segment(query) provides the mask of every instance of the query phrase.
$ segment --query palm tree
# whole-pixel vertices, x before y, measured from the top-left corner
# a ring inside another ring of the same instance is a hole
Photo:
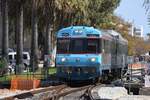
[[[2,0],[1,4],[2,2],[2,57],[7,60],[8,60],[8,37],[9,27],[8,22],[9,24],[8,15],[8,3],[7,5],[8,1],[6,0]]]
[[[87,15],[86,16],[88,7],[89,3],[89,0],[81,0],[83,1],[79,0],[55,0],[56,2],[57,16],[58,14],[57,19],[58,22],[59,20],[58,25],[58,29],[60,29],[60,28],[68,26],[77,24],[77,23],[82,25],[84,22],[85,24],[86,18],[85,18]]]
[[[150,11],[149,13],[150,9],[150,0],[144,0],[144,1],[143,5],[146,10],[146,13],[148,17],[148,25],[150,25]]]
[[[17,0],[19,1],[15,3],[17,3],[17,10],[16,8],[17,14],[16,12],[17,16],[16,19],[17,23],[16,21],[17,27],[17,31],[16,29],[17,35],[17,50],[16,65],[17,65],[16,68],[16,72],[21,73],[23,70],[24,65],[23,64],[23,8],[24,0]]]
[[[17,54],[16,59],[15,74],[18,74],[22,72],[23,70],[24,65],[23,64],[23,36],[24,22],[23,24],[24,20],[24,8],[25,2],[28,0],[8,0],[9,13],[9,17],[12,24],[13,22],[13,24],[14,25],[10,26],[10,30],[13,26],[14,28],[14,32],[15,38],[16,48]]]
[[[32,71],[35,72],[35,71],[38,67],[38,50],[37,52],[38,48],[38,25],[37,10],[37,6],[39,1],[37,0],[32,0],[32,33],[31,48],[31,59],[30,63],[32,68]]]
[[[8,22],[9,24],[8,15],[8,1],[6,0],[1,0],[1,5],[2,3],[1,7],[2,5],[2,43],[1,41],[2,45],[2,61],[3,59],[5,63],[3,67],[2,69],[1,67],[1,71],[2,75],[5,74],[7,68],[8,60],[8,37],[9,27]]]
[[[54,28],[52,28],[54,20],[54,15],[55,5],[53,0],[48,1],[50,0],[45,0],[44,4],[45,8],[45,12],[46,24],[46,28],[45,43],[44,47],[45,51],[44,49],[44,55],[51,55],[52,46],[51,43],[51,39],[52,29]],[[48,73],[48,68],[50,65],[50,61],[49,63],[48,58],[46,61],[44,61],[45,74],[47,77]]]

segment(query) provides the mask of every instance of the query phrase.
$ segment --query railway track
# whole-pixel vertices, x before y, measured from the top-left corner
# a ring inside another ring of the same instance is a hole
[[[67,99],[62,99],[66,96],[77,92],[85,91],[82,93],[84,94],[80,93],[82,95],[79,95],[79,99],[84,100],[94,100],[93,96],[91,91],[92,91],[93,88],[97,86],[102,85],[101,83],[98,83],[94,85],[90,85],[82,87],[76,88],[70,88],[72,89],[65,88],[68,90],[64,90],[60,92],[56,95],[58,97],[54,99],[49,99],[52,100],[60,100],[58,99],[62,100],[66,100]],[[69,100],[71,100],[70,98]]]
[[[94,85],[89,85],[81,87],[70,87],[66,85],[61,85],[50,87],[42,88],[44,89],[35,90],[27,92],[13,96],[5,98],[3,99],[8,100],[14,100],[15,98],[20,99],[24,99],[28,98],[28,100],[38,100],[36,99],[45,100],[65,100],[67,99],[63,99],[66,97],[67,97],[67,96],[72,94],[72,97],[75,93],[79,92],[79,95],[77,95],[79,99],[80,100],[94,100],[93,96],[91,91],[92,91],[93,88],[97,86],[102,85],[101,83],[98,83]],[[71,100],[71,99],[69,99],[67,100]],[[72,100],[75,100],[73,98]]]
[[[87,86],[75,88],[72,88],[68,86],[57,89],[55,89],[56,91],[52,93],[54,94],[50,97],[44,98],[44,100],[58,100],[63,97],[69,94],[80,91],[84,90],[90,87],[92,85],[89,85]]]
[[[94,85],[92,85],[88,88],[87,89],[83,95],[82,96],[84,97],[80,97],[84,99],[82,100],[95,100],[94,96],[95,96],[95,93],[93,96],[93,94],[92,90],[98,86],[105,86],[105,84],[98,83]]]
[[[22,99],[35,97],[33,96],[40,93],[42,93],[46,92],[44,93],[49,92],[53,94],[53,92],[58,91],[56,90],[61,89],[67,87],[66,85],[59,85],[57,86],[50,87],[42,88],[37,90],[33,90],[19,94],[12,96],[4,98],[6,100],[14,100],[15,98]]]

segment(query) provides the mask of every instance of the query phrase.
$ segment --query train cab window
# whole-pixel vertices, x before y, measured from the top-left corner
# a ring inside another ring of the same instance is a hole
[[[57,52],[60,53],[68,53],[69,52],[69,48],[70,40],[68,39],[58,39],[57,42]]]
[[[101,50],[99,50],[100,43],[98,42],[101,40],[97,39],[95,40],[91,39],[93,40],[88,39],[87,42],[87,52],[90,53],[97,53]]]
[[[84,52],[85,46],[85,39],[73,39],[71,45],[71,52],[74,53],[80,53]]]

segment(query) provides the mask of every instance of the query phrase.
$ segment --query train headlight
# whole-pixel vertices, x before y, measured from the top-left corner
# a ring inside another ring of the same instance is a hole
[[[91,58],[90,60],[91,62],[95,62],[96,60],[96,58]]]
[[[61,61],[64,62],[66,61],[66,58],[62,58]]]

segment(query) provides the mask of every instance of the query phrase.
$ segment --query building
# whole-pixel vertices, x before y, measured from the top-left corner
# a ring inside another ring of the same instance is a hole
[[[140,37],[143,38],[144,37],[143,30],[143,26],[135,26],[133,24],[130,30],[129,34],[136,37]]]

